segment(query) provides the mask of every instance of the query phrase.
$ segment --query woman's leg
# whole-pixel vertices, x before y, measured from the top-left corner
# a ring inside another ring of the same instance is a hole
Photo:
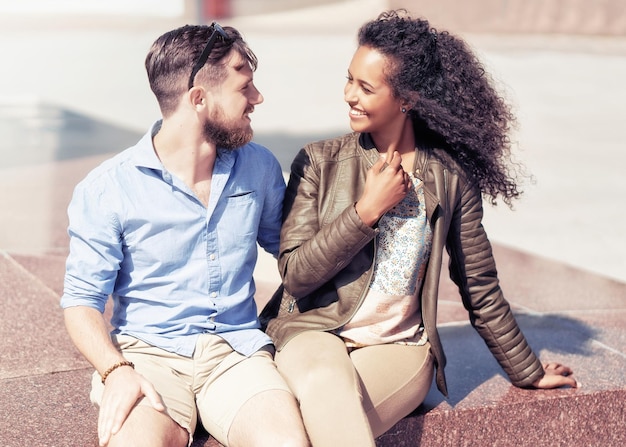
[[[352,361],[361,380],[361,386],[363,394],[363,405],[371,426],[374,437],[378,437],[387,431],[401,419],[410,413],[422,403],[428,392],[433,378],[433,357],[430,351],[430,344],[422,346],[411,346],[395,344],[379,345],[357,349],[351,353]]]
[[[296,336],[276,355],[275,359],[279,369],[298,400],[306,429],[313,446],[318,447],[375,447],[368,420],[363,409],[359,381],[343,341],[338,337],[330,333],[314,331],[307,331]]]

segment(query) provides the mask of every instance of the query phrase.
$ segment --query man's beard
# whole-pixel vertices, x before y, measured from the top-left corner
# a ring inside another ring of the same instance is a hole
[[[223,118],[224,114],[220,107],[211,119],[206,121],[203,129],[205,140],[212,142],[218,147],[233,150],[243,146],[251,141],[253,134],[252,128],[248,125],[244,127],[237,127],[230,123],[226,122]]]

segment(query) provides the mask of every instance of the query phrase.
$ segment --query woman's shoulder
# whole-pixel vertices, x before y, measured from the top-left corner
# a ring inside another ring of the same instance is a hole
[[[434,167],[439,166],[443,169],[451,173],[467,179],[467,172],[460,162],[451,154],[447,150],[437,147],[427,150],[427,160],[428,164],[431,169]]]
[[[359,133],[353,132],[336,137],[318,140],[310,143],[304,147],[304,151],[317,158],[331,159],[335,159],[350,152],[350,153],[355,152],[358,145]]]

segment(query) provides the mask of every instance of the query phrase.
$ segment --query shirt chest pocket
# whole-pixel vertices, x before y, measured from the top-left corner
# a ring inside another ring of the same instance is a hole
[[[254,201],[256,198],[256,191],[243,191],[239,192],[235,192],[227,196],[228,205],[237,206],[243,206],[247,203]]]
[[[247,240],[241,240],[241,237],[245,239],[252,237],[256,240],[262,207],[262,203],[259,199],[257,192],[253,190],[232,193],[227,196],[222,211],[222,215],[220,221],[220,226],[225,231],[221,233],[234,244],[247,243]]]

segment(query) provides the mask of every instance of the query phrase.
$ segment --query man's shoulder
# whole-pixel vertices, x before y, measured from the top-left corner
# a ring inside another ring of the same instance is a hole
[[[275,159],[273,160],[277,159],[270,149],[265,146],[253,141],[252,141],[236,150],[241,154],[245,154],[248,156],[263,158],[270,160]]]
[[[133,145],[128,147],[117,153],[112,155],[90,171],[82,182],[96,182],[104,178],[108,180],[110,176],[114,176],[121,175],[122,172],[135,168],[139,165],[144,166],[153,166],[156,160],[151,143],[151,135],[154,131],[151,129],[138,141]],[[159,125],[158,121],[153,127]]]
[[[280,168],[280,166],[277,158],[271,150],[261,144],[254,142],[250,142],[235,151],[238,165],[253,166],[260,169]]]
[[[111,176],[119,175],[118,173],[134,163],[132,162],[134,151],[137,147],[131,147],[111,156],[111,157],[103,161],[97,166],[90,171],[82,181],[81,183],[93,183],[107,179]]]

